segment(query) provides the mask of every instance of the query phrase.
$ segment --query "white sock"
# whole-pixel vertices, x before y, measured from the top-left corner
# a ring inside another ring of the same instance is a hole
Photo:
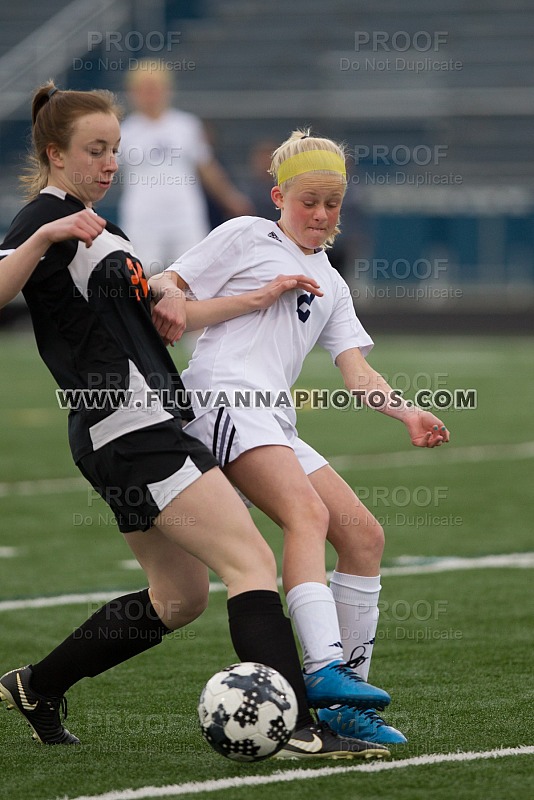
[[[380,576],[371,577],[351,575],[334,571],[331,580],[330,585],[336,605],[343,647],[344,661],[363,656],[366,660],[354,670],[365,680],[367,680],[378,621],[378,600],[381,587],[380,582]]]
[[[315,672],[335,660],[342,660],[343,656],[337,611],[331,589],[322,583],[314,582],[306,582],[293,587],[286,595],[289,613],[296,629],[303,653],[303,665],[306,673]]]

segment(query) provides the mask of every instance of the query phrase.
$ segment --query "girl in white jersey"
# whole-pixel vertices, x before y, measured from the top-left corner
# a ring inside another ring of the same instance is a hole
[[[373,343],[356,316],[348,286],[329,263],[325,250],[338,232],[339,217],[346,186],[344,151],[335,142],[297,131],[274,152],[271,170],[275,183],[271,196],[281,215],[278,223],[248,216],[226,222],[174,263],[160,280],[162,287],[167,279],[190,292],[197,300],[231,296],[258,286],[282,272],[301,270],[319,282],[322,297],[295,290],[270,308],[211,326],[200,337],[188,369],[181,376],[191,396],[196,418],[186,429],[208,445],[230,479],[249,500],[274,520],[284,530],[283,582],[289,609],[303,647],[304,672],[307,685],[312,685],[324,667],[342,656],[366,680],[378,621],[379,570],[384,541],[383,528],[325,459],[297,436],[295,410],[288,402],[290,389],[300,373],[305,356],[317,342],[325,347],[340,370],[346,387],[367,400],[371,391],[382,392],[385,401],[380,411],[405,423],[413,445],[433,448],[449,440],[449,433],[436,415],[408,406],[364,359]],[[374,708],[358,710],[339,707],[319,712],[322,719],[352,735],[375,742],[403,743],[407,739],[377,715]],[[324,556],[325,536],[338,552],[338,561],[329,588],[326,583]],[[249,398],[252,406],[264,404],[266,397],[271,399],[271,408],[242,408]],[[161,320],[161,331],[166,332],[169,319]],[[218,408],[209,407],[212,400],[221,404]]]
[[[208,566],[227,584],[230,633],[239,659],[268,664],[283,673],[294,686],[299,706],[298,726],[288,747],[291,755],[314,753],[326,757],[388,756],[388,749],[334,735],[326,724],[315,724],[307,704],[322,706],[341,696],[358,704],[371,695],[387,703],[389,695],[362,682],[353,682],[348,666],[335,670],[329,686],[323,682],[311,692],[305,688],[289,620],[284,615],[277,589],[275,559],[206,446],[183,431],[182,422],[193,417],[190,408],[176,409],[167,395],[184,391],[180,377],[151,319],[152,302],[166,304],[168,297],[150,295],[142,266],[126,234],[94,213],[93,206],[105,197],[117,168],[116,156],[120,141],[120,113],[111,93],[60,91],[51,82],[37,90],[32,105],[34,157],[29,188],[32,199],[17,215],[0,247],[0,305],[8,302],[22,289],[29,307],[40,353],[62,391],[85,398],[95,385],[107,401],[94,407],[82,401],[70,407],[69,440],[73,457],[82,473],[114,511],[118,527],[148,577],[150,588],[118,597],[103,606],[40,660],[0,676],[0,699],[21,713],[43,744],[77,745],[80,740],[63,726],[60,711],[66,709],[64,694],[81,679],[95,676],[160,643],[168,632],[179,628],[201,615],[208,597]],[[204,318],[200,327],[228,316],[221,308],[230,304],[231,315],[262,304],[263,290],[246,296],[194,304]],[[112,403],[117,388],[131,392],[132,405]],[[271,301],[288,285],[282,278],[266,289]],[[313,283],[300,276],[288,282],[313,291]],[[185,516],[193,520],[191,526],[179,524]],[[173,285],[171,295],[183,295]]]

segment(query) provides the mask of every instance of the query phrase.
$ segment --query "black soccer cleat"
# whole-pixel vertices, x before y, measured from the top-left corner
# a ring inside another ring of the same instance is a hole
[[[33,731],[32,738],[41,743],[50,745],[63,744],[80,744],[79,739],[68,731],[63,725],[60,718],[60,709],[63,713],[64,720],[67,716],[67,705],[65,697],[59,698],[44,697],[34,692],[30,687],[32,671],[30,665],[8,672],[0,678],[0,700],[6,702],[8,711],[15,708],[22,714]]]
[[[364,741],[354,738],[347,738],[334,733],[326,723],[319,723],[310,725],[295,732],[287,744],[272,757],[278,759],[307,759],[311,758],[354,759],[388,758],[392,755],[387,748],[379,744]]]

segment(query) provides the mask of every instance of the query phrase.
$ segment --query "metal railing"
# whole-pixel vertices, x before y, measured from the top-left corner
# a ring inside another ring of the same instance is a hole
[[[51,76],[57,77],[62,74],[72,65],[72,58],[88,51],[88,32],[92,27],[102,30],[113,30],[125,23],[131,12],[131,3],[126,0],[93,0],[90,4],[84,0],[75,0],[15,46],[0,59],[0,93],[2,100],[0,107],[0,120],[8,118],[21,107],[25,105],[27,114],[28,96],[37,86]]]

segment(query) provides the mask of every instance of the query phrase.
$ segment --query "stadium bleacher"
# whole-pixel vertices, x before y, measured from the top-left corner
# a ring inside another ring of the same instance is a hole
[[[250,145],[263,138],[279,140],[298,124],[311,123],[317,131],[345,140],[354,161],[348,199],[365,212],[366,245],[348,253],[350,273],[354,256],[370,259],[448,259],[450,283],[461,284],[471,303],[489,308],[504,303],[510,310],[525,308],[534,298],[534,158],[531,145],[534,114],[534,8],[530,0],[443,0],[438,6],[421,0],[332,0],[326,9],[323,0],[272,0],[267,4],[254,0],[149,3],[106,0],[91,5],[92,18],[83,25],[81,15],[89,11],[78,1],[48,3],[46,10],[33,0],[20,9],[3,8],[0,44],[0,81],[5,80],[3,65],[15,52],[24,53],[25,39],[31,32],[35,66],[51,64],[35,44],[51,13],[57,13],[56,30],[62,18],[70,23],[61,37],[63,61],[53,73],[61,85],[77,88],[103,86],[121,92],[128,60],[146,56],[162,58],[175,65],[178,104],[211,122],[220,157],[237,180],[246,178]],[[0,109],[0,161],[3,175],[0,189],[0,230],[8,223],[19,200],[15,190],[22,142],[27,134],[29,87],[13,75],[7,96],[13,103],[12,110]],[[88,31],[102,31],[102,43],[89,40]],[[350,239],[352,231],[350,214],[344,225]],[[43,66],[42,79],[51,73]]]

